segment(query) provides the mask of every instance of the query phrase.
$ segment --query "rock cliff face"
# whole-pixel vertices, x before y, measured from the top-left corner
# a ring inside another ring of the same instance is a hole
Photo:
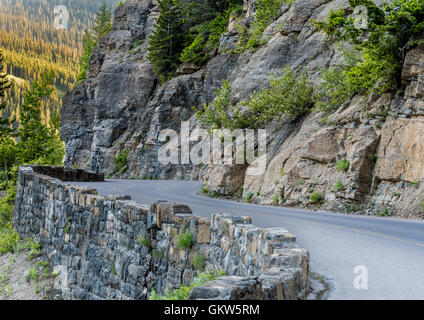
[[[231,84],[231,101],[237,102],[247,98],[254,91],[268,86],[269,77],[282,74],[285,66],[306,68],[310,83],[318,83],[321,68],[338,64],[342,59],[339,51],[326,41],[324,34],[314,31],[310,19],[321,21],[327,17],[331,9],[349,8],[347,0],[297,0],[290,7],[282,6],[280,17],[265,30],[264,37],[268,38],[267,44],[255,51],[234,55],[228,53],[240,35],[231,21],[226,32],[222,37],[219,51],[200,71],[187,65],[180,69],[181,75],[160,86],[146,57],[147,38],[159,13],[154,0],[127,1],[116,10],[113,31],[100,41],[91,58],[88,80],[66,96],[62,114],[62,137],[66,143],[66,165],[74,164],[104,173],[111,171],[114,157],[124,150],[129,150],[127,171],[116,176],[127,177],[174,179],[203,179],[210,190],[223,194],[232,194],[243,186],[244,196],[249,192],[255,193],[251,201],[264,204],[272,204],[277,196],[284,205],[319,207],[311,204],[309,198],[312,191],[320,192],[326,200],[320,206],[331,210],[376,213],[388,213],[421,218],[424,184],[420,183],[424,175],[423,153],[424,149],[424,48],[418,48],[407,51],[402,78],[406,90],[392,95],[355,96],[348,106],[330,115],[325,125],[320,122],[322,115],[312,112],[298,122],[282,121],[270,124],[267,129],[267,167],[263,176],[251,176],[246,173],[247,166],[235,166],[211,165],[204,167],[193,165],[162,165],[158,160],[158,150],[163,143],[158,140],[159,130],[169,128],[179,131],[182,120],[188,120],[193,128],[198,125],[191,108],[212,100],[223,79],[227,79]],[[252,21],[256,0],[244,0],[245,25]],[[348,160],[350,165],[347,171],[337,170],[337,161]]]

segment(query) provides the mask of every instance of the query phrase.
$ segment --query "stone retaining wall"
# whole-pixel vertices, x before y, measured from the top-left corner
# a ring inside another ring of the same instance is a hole
[[[197,274],[192,262],[197,253],[204,256],[207,269],[222,269],[228,275],[190,292],[190,299],[295,299],[304,297],[308,289],[309,253],[297,244],[294,236],[282,228],[263,229],[253,226],[249,217],[236,217],[225,214],[216,214],[210,219],[193,215],[189,207],[171,202],[159,201],[150,206],[132,202],[129,197],[101,196],[93,189],[68,185],[55,177],[45,175],[40,172],[64,176],[62,171],[46,167],[24,167],[20,169],[14,224],[21,237],[35,237],[42,247],[42,253],[46,255],[52,265],[60,274],[57,283],[61,296],[67,299],[147,299],[152,289],[163,292],[165,288],[176,288],[183,284],[188,285]],[[185,231],[190,231],[196,243],[188,250],[178,249],[175,244],[178,235]],[[140,244],[140,237],[150,240],[150,249]],[[91,180],[96,180],[96,175],[85,175]]]

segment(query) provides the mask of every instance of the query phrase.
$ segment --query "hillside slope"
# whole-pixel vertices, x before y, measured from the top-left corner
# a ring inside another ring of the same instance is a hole
[[[69,12],[68,30],[56,30],[54,26],[55,15],[54,8],[59,3],[51,0],[28,1],[24,0],[0,0],[0,47],[4,52],[6,60],[7,73],[19,79],[8,93],[9,108],[5,111],[13,118],[19,115],[19,109],[22,104],[23,93],[28,87],[30,82],[38,79],[50,70],[56,72],[55,85],[58,90],[53,96],[50,102],[45,104],[45,118],[50,119],[50,110],[59,110],[61,106],[61,99],[67,90],[71,89],[79,70],[79,60],[82,50],[82,38],[85,29],[90,29],[96,13],[103,1],[73,0],[62,1],[60,5],[65,5]],[[110,0],[105,3],[117,5],[118,0]]]
[[[344,63],[339,49],[329,41],[324,33],[315,30],[311,21],[325,21],[332,10],[341,8],[353,12],[347,0],[298,0],[289,5],[282,6],[279,15],[263,32],[264,43],[254,50],[232,53],[241,36],[238,24],[249,26],[254,18],[256,0],[245,0],[241,18],[231,18],[227,32],[221,36],[219,49],[200,70],[194,65],[185,65],[177,71],[178,75],[161,86],[147,58],[147,41],[159,12],[155,0],[130,1],[116,10],[113,31],[101,41],[91,56],[90,71],[86,81],[66,96],[62,117],[62,137],[66,143],[66,165],[77,165],[121,177],[172,179],[203,179],[211,194],[233,195],[240,191],[252,201],[256,203],[319,208],[348,212],[415,217],[423,217],[422,209],[424,184],[419,182],[423,179],[424,124],[422,76],[424,69],[424,51],[420,46],[406,51],[400,91],[384,94],[355,95],[349,103],[333,112],[323,121],[323,114],[313,111],[300,118],[275,121],[267,125],[268,137],[267,168],[262,176],[247,176],[245,165],[211,165],[207,167],[192,165],[163,165],[158,160],[158,150],[163,143],[158,140],[159,130],[167,128],[179,130],[182,120],[189,120],[193,128],[198,125],[193,109],[213,100],[224,79],[231,84],[230,99],[233,104],[247,99],[256,90],[268,87],[270,77],[281,75],[287,65],[294,69],[302,67],[306,70],[310,85],[319,84],[321,69]],[[116,157],[125,159],[123,166],[116,168]],[[318,202],[311,194],[319,195]]]

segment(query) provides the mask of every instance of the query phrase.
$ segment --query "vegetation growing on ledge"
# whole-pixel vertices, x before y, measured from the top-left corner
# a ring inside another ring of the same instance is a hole
[[[102,5],[97,13],[96,19],[94,23],[93,32],[90,32],[87,30],[84,31],[83,40],[83,53],[80,60],[80,72],[77,77],[77,85],[82,81],[86,79],[87,73],[89,69],[89,64],[90,58],[92,51],[97,44],[98,40],[102,37],[107,35],[112,29],[112,12],[111,8],[107,6],[104,1]]]
[[[197,117],[202,124],[212,128],[226,128],[230,129],[263,127],[268,122],[274,120],[278,120],[284,117],[294,119],[306,113],[311,107],[311,98],[313,89],[308,85],[306,72],[301,70],[298,77],[292,68],[286,67],[282,76],[271,79],[269,83],[269,88],[254,92],[247,101],[242,101],[237,106],[232,106],[229,95],[231,87],[228,81],[224,80],[222,86],[217,92],[216,98],[209,104],[203,105],[203,110],[197,111]]]
[[[196,270],[203,271],[205,268],[206,267],[206,263],[203,255],[201,254],[196,254],[193,259],[193,263],[192,261],[193,266]]]
[[[284,4],[289,6],[296,0],[259,0],[257,4],[253,22],[250,30],[243,26],[240,26],[241,30],[241,35],[236,48],[232,53],[240,53],[246,50],[253,50],[258,47],[262,45],[266,44],[267,40],[262,38],[263,33],[267,27],[279,17],[281,13],[281,8]]]
[[[190,286],[181,286],[180,288],[173,290],[167,290],[164,295],[157,294],[155,290],[152,290],[149,300],[187,300],[190,292],[193,288],[202,286],[207,283],[215,280],[220,277],[225,275],[224,271],[216,270],[212,270],[207,272],[202,273],[193,280]]]
[[[375,91],[382,93],[392,90],[399,86],[402,66],[406,49],[423,42],[422,37],[424,30],[424,0],[394,0],[380,8],[371,0],[349,0],[349,4],[353,8],[361,5],[367,8],[369,18],[367,28],[362,29],[355,27],[355,18],[343,9],[332,11],[327,21],[321,22],[313,21],[316,28],[325,32],[329,39],[333,41],[347,41],[352,45],[354,54],[345,54],[348,64],[331,70],[323,75],[323,86],[318,90],[317,109],[327,113],[338,108],[351,98],[354,93],[368,93]]]
[[[322,202],[324,199],[324,195],[323,197],[322,193],[318,192],[313,192],[310,196],[310,200],[313,204],[317,204]]]
[[[185,231],[185,232],[179,235],[177,241],[177,248],[182,249],[187,249],[191,248],[194,244],[195,242],[193,236],[189,231]]]
[[[226,31],[229,20],[230,14],[235,11],[240,13],[243,0],[229,0],[213,1],[207,0],[199,1],[177,0],[158,0],[160,14],[155,25],[155,29],[148,39],[148,60],[152,63],[154,71],[163,83],[172,78],[179,64],[183,62],[190,62],[199,65],[201,65],[209,59],[214,51],[219,48],[219,41],[222,33]]]
[[[348,160],[344,159],[342,160],[337,161],[336,165],[338,170],[340,171],[347,172],[350,166],[350,162]]]
[[[114,166],[112,171],[112,175],[118,172],[121,174],[125,173],[128,169],[128,158],[129,150],[125,149],[124,149],[117,154],[114,159]]]

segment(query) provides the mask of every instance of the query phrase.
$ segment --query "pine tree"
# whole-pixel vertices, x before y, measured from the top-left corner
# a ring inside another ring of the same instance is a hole
[[[107,35],[112,29],[112,13],[111,8],[107,6],[104,1],[97,14],[93,29],[93,33],[91,33],[87,30],[84,31],[83,40],[83,53],[80,59],[80,71],[77,77],[77,85],[82,81],[86,79],[86,76],[89,69],[89,63],[91,55],[93,49],[97,44],[98,40],[103,36]]]
[[[175,71],[179,63],[179,57],[182,51],[183,47],[184,34],[182,28],[183,16],[181,10],[181,6],[178,0],[158,0],[160,13],[155,25],[155,29],[149,38],[148,47],[148,60],[152,63],[155,73],[164,80],[169,74]]]
[[[83,53],[80,60],[80,72],[78,76],[77,77],[77,81],[79,82],[85,80],[86,78],[87,73],[89,69],[89,64],[90,58],[92,51],[96,44],[96,42],[94,38],[88,30],[85,30],[85,32],[83,38]]]
[[[112,29],[112,12],[111,8],[107,6],[105,2],[103,2],[103,3],[98,12],[97,11],[97,16],[95,22],[94,21],[93,34],[95,39],[97,42],[99,38],[108,34]]]
[[[18,130],[17,137],[17,147],[19,155],[18,163],[36,162],[42,164],[58,165],[62,162],[64,154],[63,148],[63,144],[58,137],[57,128],[48,126],[42,122],[41,112],[42,101],[50,97],[55,89],[53,85],[54,73],[53,72],[43,75],[40,81],[34,81],[31,86],[31,89],[26,92],[24,98],[25,102],[22,106],[20,114],[20,119],[21,125]]]
[[[7,74],[4,72],[5,68],[5,60],[4,56],[3,51],[0,51],[0,111],[2,114],[2,116],[0,120],[0,139],[1,139],[6,136],[8,136],[11,132],[10,126],[11,124],[9,119],[5,117],[4,112],[4,111],[6,107],[6,103],[5,98],[6,90],[10,88],[11,84],[7,77]]]

